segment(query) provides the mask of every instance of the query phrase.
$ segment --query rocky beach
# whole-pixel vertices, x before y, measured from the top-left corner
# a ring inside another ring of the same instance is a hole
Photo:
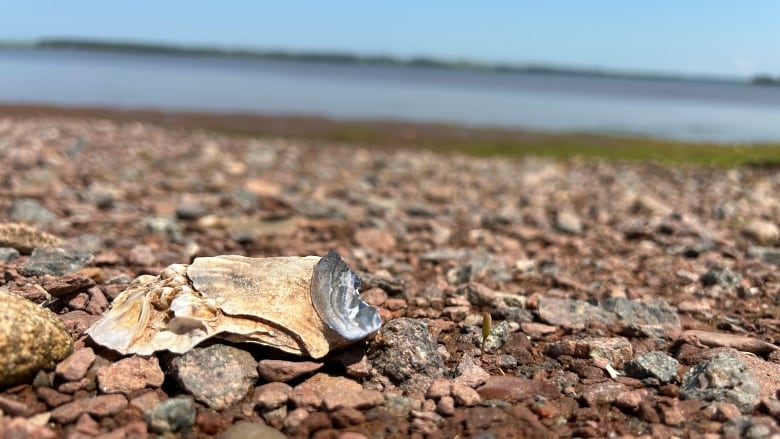
[[[5,111],[0,126],[0,438],[274,437],[359,438],[674,437],[777,437],[780,433],[780,276],[780,176],[773,167],[717,168],[622,161],[533,158],[481,158],[455,153],[301,139],[220,134],[216,131],[82,116],[10,115]],[[228,255],[259,257],[326,255],[332,248],[361,279],[362,300],[378,308],[383,324],[376,335],[315,360],[263,346],[212,339],[183,354],[122,355],[96,343],[85,333],[139,275],[159,276],[171,264],[189,264],[197,257]]]

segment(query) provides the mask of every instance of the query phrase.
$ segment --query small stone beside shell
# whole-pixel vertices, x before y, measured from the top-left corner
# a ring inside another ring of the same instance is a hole
[[[161,349],[183,354],[202,341],[215,336],[238,342],[252,342],[276,348],[289,353],[320,358],[331,351],[367,337],[377,332],[381,324],[378,311],[361,300],[357,290],[359,281],[336,252],[332,251],[325,256],[254,258],[233,255],[198,258],[190,265],[177,264],[169,266],[158,276],[139,276],[116,298],[110,310],[88,330],[88,334],[98,343],[124,354],[149,355]]]
[[[61,321],[49,310],[41,307],[28,300],[10,293],[0,290],[0,369],[0,386],[10,386],[27,381],[40,370],[53,369],[56,363],[68,356],[73,350],[73,340]]]

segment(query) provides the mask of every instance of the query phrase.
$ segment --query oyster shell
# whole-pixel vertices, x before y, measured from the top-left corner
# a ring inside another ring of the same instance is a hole
[[[158,276],[139,276],[115,299],[111,309],[86,332],[95,342],[124,354],[149,355],[161,349],[183,354],[202,341],[215,336],[239,342],[252,342],[277,348],[288,353],[321,358],[331,350],[356,342],[377,332],[381,324],[378,311],[361,300],[358,290],[359,279],[336,252],[332,251],[325,256],[253,258],[234,255],[196,258],[191,265],[175,264],[168,267]]]

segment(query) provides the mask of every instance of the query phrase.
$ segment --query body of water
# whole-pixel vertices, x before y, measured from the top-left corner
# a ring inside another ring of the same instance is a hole
[[[450,70],[433,68],[318,63],[229,58],[52,50],[2,49],[0,53],[0,102],[120,108],[324,116],[343,119],[393,119],[417,122],[440,122],[549,131],[573,131],[625,133],[679,139],[725,142],[780,142],[780,87],[764,87],[728,82],[699,82]]]

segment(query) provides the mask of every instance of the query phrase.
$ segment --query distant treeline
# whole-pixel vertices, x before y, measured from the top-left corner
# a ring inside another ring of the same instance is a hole
[[[311,62],[434,68],[532,74],[589,76],[617,78],[685,81],[737,82],[738,79],[710,77],[694,77],[655,73],[621,72],[582,68],[572,68],[542,65],[491,64],[467,61],[455,61],[424,57],[403,58],[381,55],[360,55],[337,52],[299,52],[280,50],[262,50],[203,47],[193,47],[151,43],[112,41],[59,38],[47,38],[31,43],[0,43],[0,47],[19,47],[49,49],[97,51],[190,56],[200,56]],[[780,83],[780,79],[762,75],[751,78],[750,83],[760,85]]]

